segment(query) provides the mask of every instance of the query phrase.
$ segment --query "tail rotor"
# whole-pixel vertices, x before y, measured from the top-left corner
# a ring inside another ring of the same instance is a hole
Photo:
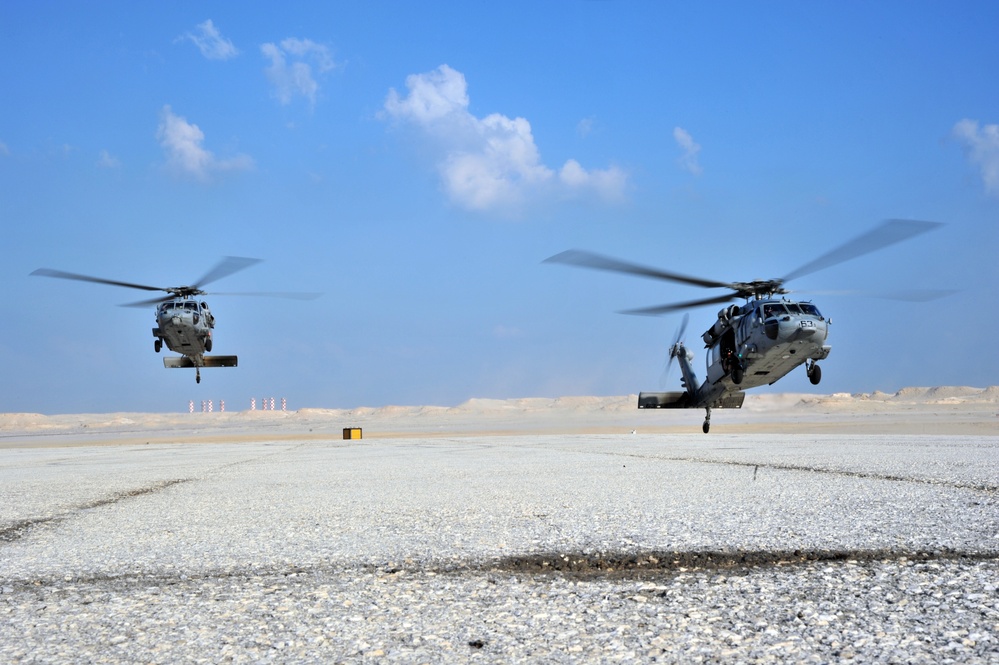
[[[676,358],[681,352],[682,343],[689,319],[689,314],[685,313],[680,324],[676,330],[668,350],[668,357],[661,379],[662,388],[665,388],[672,371],[673,365]]]

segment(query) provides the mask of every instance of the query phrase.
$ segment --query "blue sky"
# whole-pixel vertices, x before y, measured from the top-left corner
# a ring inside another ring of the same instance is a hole
[[[942,229],[790,283],[833,320],[821,386],[811,387],[802,368],[768,390],[796,392],[867,392],[916,385],[991,385],[999,382],[996,352],[999,227],[999,48],[997,3],[681,3],[608,0],[488,3],[353,2],[282,6],[266,3],[4,3],[0,8],[0,211],[3,221],[0,269],[9,305],[0,323],[0,411],[50,413],[184,410],[190,400],[225,399],[230,408],[247,408],[251,397],[286,397],[290,408],[460,403],[470,398],[624,394],[678,387],[661,381],[667,345],[682,317],[628,317],[616,311],[710,296],[691,287],[541,263],[547,257],[573,247],[725,282],[779,277],[889,217],[945,221]],[[218,291],[321,291],[318,301],[208,296],[217,320],[214,352],[239,355],[239,368],[206,370],[199,386],[190,371],[164,369],[152,346],[153,311],[117,306],[147,296],[129,289],[28,276],[43,267],[159,286],[188,285],[226,255],[258,257],[264,262],[209,286]],[[843,292],[882,293],[907,288],[958,289],[954,295],[927,304],[885,300]],[[713,322],[717,306],[692,311],[688,338],[694,340]]]

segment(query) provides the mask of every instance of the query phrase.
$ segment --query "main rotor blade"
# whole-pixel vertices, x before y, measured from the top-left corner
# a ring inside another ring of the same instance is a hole
[[[199,280],[192,285],[192,288],[198,289],[207,284],[249,267],[258,263],[262,262],[262,259],[229,256],[224,258],[214,267]]]
[[[80,281],[84,281],[151,291],[168,291],[168,289],[152,286],[112,280],[56,270],[43,268],[33,271],[30,275],[38,276],[45,276]]]
[[[705,305],[728,302],[736,299],[740,296],[735,293],[732,293],[710,298],[651,307],[628,310],[618,312],[624,314],[654,316],[665,314],[689,308],[693,308]]]
[[[217,296],[242,296],[267,297],[301,300],[313,300],[321,297],[324,293],[316,292],[224,292],[213,292],[206,295]]]
[[[313,300],[320,297],[323,293],[293,292],[214,292],[202,295],[211,296],[239,296],[270,297],[300,300]],[[176,295],[168,295],[163,297],[122,304],[119,306],[126,307],[143,308],[176,299]]]
[[[642,276],[656,279],[682,283],[711,288],[734,288],[731,284],[684,275],[639,265],[581,250],[568,250],[544,260],[543,263],[556,263]]]
[[[177,297],[171,294],[162,297],[118,305],[122,307],[137,308],[145,308],[152,305],[158,305],[161,303],[173,300]]]
[[[783,278],[784,282],[812,273],[889,246],[941,226],[941,223],[925,221],[893,219],[888,220],[871,230],[853,239],[793,271]]]

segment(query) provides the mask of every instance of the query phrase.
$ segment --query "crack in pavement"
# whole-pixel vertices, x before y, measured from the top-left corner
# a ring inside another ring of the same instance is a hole
[[[969,564],[999,562],[999,551],[943,549],[933,550],[896,550],[876,549],[847,549],[743,550],[721,551],[706,550],[581,553],[577,552],[548,552],[487,559],[418,562],[407,561],[403,566],[390,563],[328,563],[274,567],[265,566],[219,571],[163,573],[159,572],[127,572],[115,575],[67,576],[29,580],[5,580],[3,584],[12,590],[31,591],[55,591],[78,590],[81,585],[111,585],[118,591],[208,583],[229,580],[271,585],[276,578],[287,578],[290,583],[322,583],[317,577],[343,575],[353,578],[360,574],[374,574],[387,579],[404,579],[410,575],[481,576],[509,575],[541,578],[559,576],[581,581],[617,581],[667,579],[686,573],[713,573],[746,574],[774,569],[790,570],[823,564],[836,565],[892,564],[907,565],[947,562]]]
[[[986,492],[999,492],[999,485],[985,483],[959,482],[928,478],[911,477],[888,474],[883,474],[791,464],[777,463],[759,463],[746,461],[722,460],[694,457],[656,457],[654,459],[747,467],[757,469],[765,469],[791,471],[799,471],[834,475],[857,478],[923,484]]]
[[[48,516],[18,520],[0,529],[0,543],[12,543],[24,537],[35,528],[43,525],[62,522],[88,510],[112,505],[125,500],[158,492],[178,484],[189,482],[194,479],[188,478],[162,481],[146,486],[118,493],[74,506],[58,514]]]
[[[498,572],[534,575],[543,574],[560,574],[580,578],[628,578],[670,575],[680,572],[728,570],[746,572],[759,569],[805,566],[820,563],[923,562],[936,561],[999,561],[999,551],[966,551],[950,549],[919,551],[901,551],[888,549],[852,550],[818,549],[796,549],[792,550],[745,550],[723,551],[702,550],[684,551],[652,551],[637,553],[546,553],[506,557],[494,561],[490,569]]]
[[[756,480],[756,470],[764,469],[825,474],[856,478],[922,484],[991,493],[999,493],[999,485],[985,482],[960,482],[928,477],[914,477],[884,474],[783,463],[742,461],[693,456],[673,456],[600,450],[570,449],[574,453],[614,456],[645,460],[685,462],[754,468],[754,480]],[[537,446],[529,445],[517,447],[532,448]]]
[[[146,486],[118,493],[71,507],[58,514],[41,517],[18,520],[0,529],[0,544],[14,542],[24,537],[33,529],[40,526],[65,521],[86,510],[112,505],[124,500],[154,493],[164,490],[175,485],[202,479],[193,478],[174,479],[162,481]],[[215,471],[232,468],[252,463],[287,452],[290,448],[283,448],[276,451],[271,451],[252,457],[222,464],[216,467]],[[301,448],[307,444],[303,443],[291,447],[290,450]]]

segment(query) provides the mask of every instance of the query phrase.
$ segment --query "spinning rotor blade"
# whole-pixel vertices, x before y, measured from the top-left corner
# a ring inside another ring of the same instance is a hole
[[[729,302],[740,297],[738,293],[728,293],[716,297],[650,307],[627,310],[619,312],[623,314],[656,316],[681,310],[705,305]]]
[[[175,299],[176,295],[170,294],[168,295],[157,298],[134,302],[121,304],[120,307],[140,308],[144,308],[151,305],[155,305]]]
[[[30,275],[39,276],[45,276],[80,281],[84,281],[151,291],[163,291],[168,292],[169,290],[164,288],[119,281],[89,276],[44,268],[33,271]]]
[[[897,243],[941,226],[941,223],[924,221],[895,219],[887,220],[877,227],[832,250],[783,277],[784,282],[815,272]]]
[[[300,300],[312,300],[320,297],[323,293],[291,292],[210,292],[212,293],[199,292],[200,295],[217,296],[237,296],[270,297]],[[168,295],[163,297],[129,303],[120,305],[126,307],[142,308],[172,300],[177,296],[172,295]]]
[[[580,250],[568,250],[544,260],[545,263],[556,263],[629,274],[711,288],[735,288],[732,284],[699,278],[647,267]]]
[[[190,288],[198,290],[203,286],[217,280],[261,262],[262,259],[229,256],[224,258],[214,267],[210,270],[199,280],[193,284]]]
[[[315,300],[324,294],[317,292],[213,292],[207,295],[218,296],[239,296],[268,297],[299,300]]]

